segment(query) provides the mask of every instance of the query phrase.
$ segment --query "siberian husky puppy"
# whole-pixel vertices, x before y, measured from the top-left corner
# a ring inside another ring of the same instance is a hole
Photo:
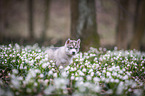
[[[65,45],[61,47],[57,47],[49,48],[47,51],[48,55],[48,59],[53,59],[51,60],[55,61],[57,66],[60,65],[61,65],[63,66],[68,65],[72,63],[72,59],[74,55],[75,55],[79,52],[80,44],[80,39],[76,40],[78,41],[68,39],[65,43]]]

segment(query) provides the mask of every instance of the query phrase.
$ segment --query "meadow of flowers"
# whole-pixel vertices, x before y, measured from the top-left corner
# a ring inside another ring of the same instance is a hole
[[[64,67],[62,66],[56,66],[54,61],[48,60],[48,56],[46,51],[48,47],[40,47],[36,44],[32,46],[20,46],[17,44],[14,45],[10,44],[8,45],[0,45],[0,96],[28,95],[42,96],[43,95],[59,96],[61,95],[66,96],[70,95],[71,96],[144,96],[145,92],[145,53],[135,50],[127,50],[125,51],[121,50],[117,50],[116,46],[113,50],[109,50],[102,48],[97,49],[92,47],[88,52],[81,53],[83,52],[78,53],[75,57],[72,64]]]

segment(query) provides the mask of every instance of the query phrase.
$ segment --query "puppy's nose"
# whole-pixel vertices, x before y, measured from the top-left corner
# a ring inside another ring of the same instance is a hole
[[[75,52],[72,52],[73,55],[75,55]]]

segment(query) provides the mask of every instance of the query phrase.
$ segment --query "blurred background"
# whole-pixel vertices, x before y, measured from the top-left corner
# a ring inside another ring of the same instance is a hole
[[[0,0],[0,45],[2,44],[17,43],[21,45],[32,44],[38,43],[41,46],[49,46],[51,45],[60,46],[64,45],[64,42],[69,38],[76,39],[80,38],[82,42],[81,49],[82,51],[86,51],[90,46],[97,47],[104,47],[112,49],[115,45],[120,49],[135,49],[145,51],[145,0]]]

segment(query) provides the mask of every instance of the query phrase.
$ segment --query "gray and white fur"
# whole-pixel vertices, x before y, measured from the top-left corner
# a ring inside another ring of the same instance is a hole
[[[59,47],[49,48],[47,51],[48,55],[48,59],[53,59],[51,60],[55,61],[57,66],[60,65],[64,66],[67,65],[71,64],[72,62],[73,56],[77,54],[79,52],[80,44],[80,39],[76,40],[78,41],[68,39],[65,43],[65,45],[61,47]]]

